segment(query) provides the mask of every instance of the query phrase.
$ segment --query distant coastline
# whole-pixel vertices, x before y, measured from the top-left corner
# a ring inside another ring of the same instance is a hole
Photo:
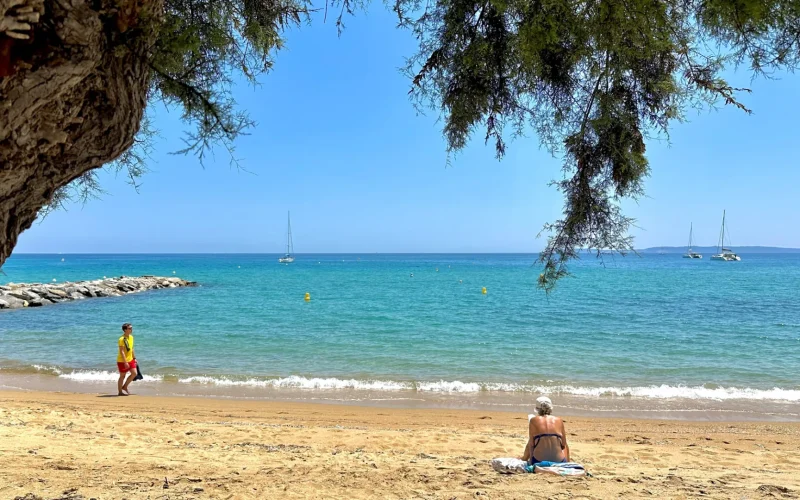
[[[800,248],[789,248],[765,246],[738,246],[733,247],[736,252],[740,254],[750,253],[775,254],[788,253],[795,254],[800,253]],[[642,249],[638,249],[637,252],[650,254],[651,253],[684,253],[688,250],[686,246],[660,246]],[[717,253],[720,249],[716,246],[693,246],[693,251],[701,253]]]

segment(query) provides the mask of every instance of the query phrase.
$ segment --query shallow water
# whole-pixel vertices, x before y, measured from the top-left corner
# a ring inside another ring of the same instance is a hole
[[[199,390],[220,396],[246,389],[248,397],[298,390],[303,394],[365,392],[373,396],[496,395],[506,401],[542,392],[593,399],[626,398],[647,401],[747,402],[770,401],[787,405],[788,414],[800,405],[800,254],[744,254],[741,263],[685,260],[676,254],[606,259],[604,265],[590,256],[571,268],[574,273],[548,298],[534,286],[539,272],[531,255],[372,255],[299,255],[293,265],[279,265],[274,255],[13,255],[5,265],[1,282],[45,282],[147,274],[179,277],[200,282],[200,288],[165,290],[117,298],[94,299],[33,309],[0,312],[0,374],[43,374],[86,384],[111,382],[116,378],[114,360],[120,323],[134,323],[137,355],[149,380],[163,391],[177,393]]]

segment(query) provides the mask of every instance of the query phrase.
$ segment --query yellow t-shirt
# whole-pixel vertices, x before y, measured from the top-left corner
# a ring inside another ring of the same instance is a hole
[[[118,346],[122,347],[126,352],[124,359],[122,355],[118,350],[117,358],[117,362],[121,363],[124,362],[130,362],[133,360],[134,340],[133,334],[127,338],[127,342],[129,349],[125,349],[125,337],[124,335],[119,338],[118,342]]]

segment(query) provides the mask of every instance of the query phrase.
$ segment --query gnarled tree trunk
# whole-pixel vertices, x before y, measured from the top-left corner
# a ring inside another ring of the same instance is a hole
[[[19,234],[31,226],[41,208],[50,202],[55,191],[86,172],[114,160],[131,146],[145,109],[149,77],[148,56],[155,39],[155,20],[160,13],[161,3],[155,0],[0,0],[0,60],[0,266],[7,259],[16,244]]]

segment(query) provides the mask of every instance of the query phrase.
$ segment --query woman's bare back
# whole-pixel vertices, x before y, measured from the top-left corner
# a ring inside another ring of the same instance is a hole
[[[549,461],[558,462],[569,461],[569,449],[567,444],[565,427],[562,419],[551,415],[541,415],[530,418],[529,427],[529,440],[523,460],[530,460],[534,462]]]

